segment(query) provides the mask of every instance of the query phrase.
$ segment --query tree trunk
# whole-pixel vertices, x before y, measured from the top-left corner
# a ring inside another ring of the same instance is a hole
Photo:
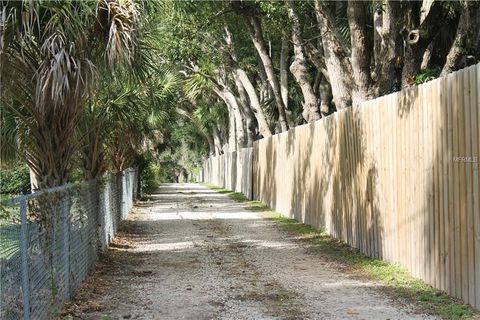
[[[264,137],[268,137],[272,135],[272,133],[269,127],[264,113],[261,107],[256,91],[246,73],[243,69],[237,67],[234,71],[235,75],[239,80],[247,93],[250,103],[250,105],[257,121],[259,129],[260,134]]]
[[[267,137],[271,135],[271,132],[260,104],[256,91],[247,74],[244,70],[240,68],[235,48],[233,44],[233,38],[227,26],[225,26],[225,41],[228,47],[231,60],[231,67],[233,70],[233,75],[237,89],[240,95],[240,99],[243,103],[245,107],[245,114],[247,117],[247,122],[255,126],[253,119],[248,119],[252,116],[252,112],[257,121],[260,133],[263,137]],[[251,125],[247,124],[247,129],[249,129]],[[254,128],[250,130],[254,133]],[[248,94],[248,97],[244,96]]]
[[[231,106],[227,104],[228,112],[229,110],[228,127],[228,135],[227,146],[224,145],[224,151],[228,152],[232,152],[236,151],[237,140],[236,133],[236,129],[235,124],[236,126],[235,116],[234,114]]]
[[[324,53],[325,62],[332,90],[333,97],[333,101],[337,110],[340,110],[351,106],[352,99],[351,94],[353,84],[351,78],[352,72],[350,62],[341,42],[334,33],[335,28],[332,23],[333,23],[332,18],[329,18],[326,10],[320,0],[315,0],[315,11],[320,31],[322,35],[322,42]]]
[[[85,138],[85,146],[82,148],[80,148],[80,160],[81,168],[83,172],[84,179],[88,181],[102,176],[106,172],[106,166],[104,144],[104,138],[102,135],[102,126],[105,124],[101,121],[96,123],[93,119],[93,123],[89,123],[90,126],[94,126],[95,128],[91,130]],[[86,132],[90,129],[85,129]]]
[[[244,117],[247,131],[247,147],[251,147],[253,144],[254,139],[255,141],[256,131],[257,127],[255,117],[250,107],[248,96],[242,83],[234,72],[234,78],[238,93],[239,93],[239,102],[238,104]]]
[[[434,45],[435,41],[432,41],[428,46],[424,53],[420,69],[422,70],[426,69],[430,67],[430,63],[434,47]]]
[[[313,64],[316,68],[327,80],[328,82],[329,76],[326,67],[324,59],[323,48],[321,41],[320,42],[320,47],[318,50],[312,43],[308,42],[307,42],[304,47],[306,53],[308,58]]]
[[[404,62],[404,66],[402,72],[402,85],[411,85],[419,72],[425,51],[437,33],[442,23],[447,19],[448,11],[440,1],[434,1],[430,8],[430,10],[425,18],[418,28],[410,31],[408,35],[407,34]]]
[[[268,82],[266,73],[259,57],[258,58],[258,67],[257,65],[258,78],[256,82],[256,86],[258,87],[259,95],[259,100],[261,104],[266,104],[264,103],[272,99],[273,99],[273,92]]]
[[[480,52],[480,2],[476,1],[465,1],[462,5],[462,11],[457,31],[454,42],[447,56],[446,62],[442,70],[442,76],[475,63],[475,59],[473,55],[474,51]],[[469,53],[473,54],[471,57],[466,56]]]
[[[379,40],[374,42],[375,63],[376,95],[381,96],[396,91],[400,89],[403,51],[403,39],[401,35],[402,24],[400,20],[402,17],[402,9],[399,1],[385,1],[380,1],[381,5],[381,9],[376,10],[376,15],[380,17],[380,25],[375,26],[375,37]]]
[[[241,148],[245,148],[247,145],[247,141],[246,124],[243,113],[242,113],[239,105],[237,100],[233,95],[233,99],[235,99],[236,108],[234,108],[235,126],[236,141],[237,145],[235,146],[235,150],[237,150]]]
[[[283,102],[281,95],[280,85],[274,70],[273,64],[271,59],[266,48],[262,33],[261,23],[260,18],[253,16],[248,16],[249,23],[249,27],[251,39],[259,55],[266,73],[269,84],[271,86],[277,106],[279,114],[279,121],[282,131],[288,130],[288,126],[286,112],[286,108]]]
[[[37,174],[31,168],[29,169],[30,177],[31,193],[37,192],[39,188],[38,183],[38,179],[39,181]]]
[[[213,135],[209,134],[211,133],[206,132],[205,135],[206,138],[209,146],[209,156],[216,155],[215,145]]]
[[[351,46],[351,59],[350,57],[355,85],[352,95],[353,105],[359,105],[360,102],[372,98],[372,86],[373,86],[370,67],[371,60],[370,49],[366,27],[366,10],[364,2],[360,1],[348,1],[347,15],[350,32]]]
[[[281,94],[283,102],[285,106],[286,110],[288,110],[288,70],[287,68],[288,64],[289,52],[289,48],[288,39],[284,38],[282,38],[281,48],[280,61],[280,76]]]
[[[287,2],[288,6],[288,13],[293,25],[292,34],[292,38],[295,56],[294,60],[290,67],[290,71],[294,76],[301,89],[304,100],[302,116],[308,122],[312,122],[321,118],[316,97],[312,86],[310,82],[309,75],[307,68],[307,64],[304,52],[303,44],[304,42],[299,19],[295,10],[295,5],[293,1],[290,0]]]
[[[220,134],[216,126],[214,125],[212,128],[212,135],[214,140],[215,156],[218,156],[222,154],[222,144]]]
[[[243,122],[243,117],[236,99],[234,95],[230,89],[224,86],[223,88],[214,88],[215,93],[225,102],[229,109],[229,113],[232,118],[229,119],[229,151],[235,151],[239,148],[243,148],[246,146],[245,133]]]
[[[36,176],[36,189],[31,191],[36,191],[59,186],[67,183],[72,164],[71,160],[76,150],[76,145],[73,140],[74,133],[73,132],[78,122],[68,119],[63,123],[59,123],[52,121],[42,121],[35,129],[30,131],[32,138],[31,144],[27,144],[29,148],[35,149],[35,151],[26,155],[26,159],[29,166]],[[72,125],[73,128],[67,127]],[[64,108],[68,109],[68,105]]]
[[[331,108],[332,97],[333,98],[332,94],[332,90],[330,84],[324,76],[322,76],[319,87],[320,106],[320,111],[323,117],[335,111]]]

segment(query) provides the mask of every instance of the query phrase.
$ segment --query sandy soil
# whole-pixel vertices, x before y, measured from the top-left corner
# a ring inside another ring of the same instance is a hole
[[[153,195],[151,201],[140,203],[126,221],[111,248],[79,291],[75,301],[67,307],[64,314],[69,318],[82,319],[326,319],[433,319],[433,317],[414,313],[412,308],[390,300],[376,284],[360,280],[346,273],[318,253],[308,249],[306,244],[296,240],[273,222],[264,219],[223,195],[196,184],[171,184],[162,186],[158,194]]]

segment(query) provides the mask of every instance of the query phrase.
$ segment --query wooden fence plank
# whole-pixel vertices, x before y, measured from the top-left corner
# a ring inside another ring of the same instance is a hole
[[[377,170],[377,165],[375,162],[375,146],[376,142],[375,131],[375,120],[376,110],[373,109],[377,106],[372,103],[370,109],[371,110],[370,115],[369,123],[370,135],[370,141],[369,145],[370,149],[370,163],[368,173],[368,181],[370,192],[370,203],[369,210],[371,221],[371,230],[372,252],[371,250],[372,257],[377,257],[378,252],[377,241],[377,236],[378,234],[377,229],[376,208],[377,204],[376,187],[375,177]]]
[[[432,167],[433,177],[433,212],[435,224],[434,227],[434,235],[433,233],[434,241],[433,247],[434,253],[433,260],[432,277],[433,281],[432,285],[438,288],[440,285],[440,273],[439,256],[440,246],[439,242],[440,230],[440,210],[438,174],[439,170],[438,150],[439,144],[439,118],[440,114],[439,93],[438,87],[439,79],[437,79],[432,82],[431,92],[432,100],[432,104],[431,108],[432,112],[432,137],[433,141],[432,146],[432,161],[433,169]]]
[[[429,164],[428,157],[428,151],[429,147],[428,140],[428,126],[431,120],[428,114],[428,98],[426,89],[427,83],[421,87],[422,97],[422,125],[420,130],[421,136],[421,157],[422,171],[420,175],[420,192],[422,196],[421,201],[417,208],[419,218],[420,232],[420,240],[418,248],[419,252],[419,256],[416,260],[419,267],[419,272],[418,276],[423,279],[427,279],[427,268],[429,264],[428,250],[427,246],[429,231],[429,223],[428,219],[429,211],[429,202],[428,195],[429,183],[427,182],[430,178],[428,168]],[[419,262],[423,260],[423,264]]]
[[[456,99],[454,77],[452,74],[447,76],[448,85],[447,90],[449,97],[448,96],[447,113],[447,125],[448,139],[447,146],[448,150],[447,155],[448,172],[447,174],[449,190],[448,197],[448,223],[449,235],[448,239],[449,247],[449,271],[448,275],[450,284],[448,293],[455,294],[456,290],[455,274],[456,270],[455,258],[456,254],[455,239],[455,208],[454,204],[455,198],[454,167],[453,159],[454,153],[454,144],[453,146],[454,138],[454,104],[456,103]]]
[[[405,179],[401,179],[401,192],[399,205],[400,205],[399,213],[400,221],[399,219],[400,235],[399,239],[401,246],[401,258],[403,263],[408,269],[412,271],[411,267],[408,262],[409,261],[407,258],[409,253],[406,249],[407,244],[404,240],[406,239],[407,234],[406,229],[407,223],[406,214],[406,210],[405,205],[408,203],[405,201],[406,197],[406,193],[407,185]],[[407,160],[406,157],[407,142],[405,138],[406,136],[406,121],[404,117],[405,116],[401,116],[400,123],[400,146],[401,144],[400,160],[401,176],[406,178],[408,177],[406,167]],[[401,106],[405,109],[408,107],[405,105]]]
[[[439,256],[438,260],[439,268],[438,274],[440,283],[439,288],[446,291],[445,274],[446,274],[445,255],[445,234],[446,230],[445,226],[447,222],[445,219],[445,200],[448,196],[445,192],[445,188],[446,183],[444,179],[445,173],[444,169],[445,167],[444,163],[445,141],[445,98],[446,96],[444,90],[445,86],[445,82],[444,78],[440,78],[438,82],[438,92],[439,98],[438,102],[439,104],[437,109],[438,113],[438,127],[439,133],[437,151],[437,160],[439,165],[438,170],[438,183],[439,221],[440,225],[439,232]]]
[[[458,163],[456,161],[453,165],[453,179],[454,183],[453,187],[454,199],[454,207],[453,211],[454,217],[454,231],[455,239],[454,243],[455,249],[454,254],[455,252],[455,295],[461,296],[462,292],[461,269],[462,271],[461,260],[462,254],[461,256],[460,217],[460,195],[459,180],[460,172]],[[453,157],[459,157],[460,153],[459,146],[459,114],[460,110],[459,101],[459,89],[457,75],[453,75],[455,82],[453,86],[453,95],[454,99],[453,110],[453,122],[452,120],[453,128]]]
[[[434,98],[432,90],[433,81],[429,81],[424,89],[428,100],[426,104],[428,117],[426,133],[427,135],[427,142],[426,140],[427,147],[426,152],[428,180],[424,181],[427,185],[426,187],[428,203],[427,220],[428,236],[426,240],[425,248],[427,249],[428,257],[428,264],[426,264],[426,278],[427,282],[433,285],[435,281],[434,279],[435,275],[434,247],[435,241],[435,229],[436,223],[434,213],[434,176],[433,172],[434,158],[433,154],[434,152],[434,142],[433,121],[434,117],[433,112],[433,106]]]
[[[412,148],[405,147],[403,152],[406,154],[405,162],[406,168],[404,171],[405,179],[405,194],[402,200],[406,205],[404,213],[406,217],[405,224],[406,231],[403,235],[401,241],[408,244],[407,249],[402,254],[406,256],[407,268],[411,271],[414,276],[418,277],[418,263],[417,265],[419,245],[418,247],[419,238],[418,225],[411,221],[418,218],[418,214],[416,211],[416,207],[420,193],[418,189],[419,185],[416,183],[416,179],[422,171],[421,170],[419,155],[422,140],[420,138],[421,131],[417,130],[412,131],[410,124],[413,120],[414,125],[418,126],[419,113],[422,109],[421,108],[420,92],[416,86],[409,89],[409,98],[404,107],[407,111],[405,113],[405,121],[408,126],[404,132],[405,142],[403,143],[408,143],[408,132],[415,132]],[[410,234],[411,241],[405,241]],[[406,201],[409,197],[411,201]]]
[[[390,199],[389,218],[388,220],[390,224],[390,253],[390,262],[397,261],[397,248],[396,239],[397,229],[395,225],[396,207],[395,201],[396,197],[396,182],[395,167],[396,163],[395,160],[396,156],[395,152],[396,140],[396,115],[395,100],[396,94],[393,94],[388,97],[389,105],[389,123],[384,125],[389,127],[391,131],[387,140],[389,141],[389,155],[390,157],[389,170],[388,182],[389,180]]]
[[[475,301],[474,306],[478,309],[480,309],[480,214],[478,214],[480,211],[480,194],[480,63],[476,67],[472,67],[472,71],[470,74],[470,80],[473,87],[471,91],[472,113],[471,120],[472,138],[472,153],[475,158],[476,156],[476,162],[473,167],[473,195],[474,231],[474,249],[475,253],[474,257],[475,263],[474,269],[475,277]],[[476,116],[472,114],[476,112]]]
[[[429,236],[428,243],[429,265],[427,271],[428,275],[426,278],[428,283],[435,285],[435,249],[436,251],[435,242],[435,230],[436,224],[434,202],[435,179],[433,171],[433,167],[435,162],[434,157],[435,148],[434,139],[435,141],[434,122],[433,105],[435,102],[435,98],[433,90],[433,86],[434,82],[431,80],[425,88],[428,94],[428,118],[429,118],[427,131],[428,141],[427,139],[428,150],[427,158],[428,168],[427,166],[428,174],[428,180],[424,182],[428,184],[428,195],[427,193],[428,201],[428,226],[429,230],[428,232]]]
[[[466,198],[465,209],[465,220],[466,228],[465,232],[466,258],[466,273],[463,277],[468,286],[467,297],[463,299],[473,305],[475,302],[475,290],[474,285],[475,281],[474,272],[474,243],[473,230],[474,226],[473,197],[473,182],[472,178],[474,174],[473,170],[473,164],[470,162],[465,162],[465,175],[466,179],[465,184],[465,194]],[[463,93],[464,99],[464,130],[463,134],[465,138],[465,156],[473,158],[473,152],[471,135],[471,124],[470,120],[474,112],[471,101],[472,97],[472,87],[470,81],[470,72],[473,68],[469,68],[463,73],[464,79]]]
[[[399,148],[398,137],[398,114],[397,110],[398,102],[398,93],[394,93],[396,94],[392,94],[391,103],[393,104],[391,107],[392,111],[391,117],[393,124],[393,137],[391,146],[392,162],[392,182],[391,186],[392,190],[392,212],[393,216],[391,220],[394,225],[393,244],[394,247],[393,256],[394,261],[400,261],[399,245],[398,236],[399,234],[398,229],[398,206],[399,198],[398,185],[399,187],[398,176],[399,171],[398,168],[399,156],[398,152]]]
[[[468,246],[467,241],[468,241],[466,204],[467,200],[466,181],[466,170],[467,164],[463,161],[456,163],[459,170],[459,211],[460,215],[459,224],[460,241],[461,257],[460,261],[462,270],[461,273],[462,299],[468,301],[469,290],[468,273]],[[465,70],[460,70],[457,74],[458,79],[457,83],[458,87],[458,100],[459,106],[458,121],[459,155],[463,157],[467,156],[466,152],[465,121],[465,113],[466,105],[464,96],[465,92],[465,85],[464,78]]]
[[[378,103],[372,103],[371,114],[371,126],[372,148],[371,152],[372,156],[371,163],[369,171],[369,175],[371,194],[371,207],[370,211],[372,216],[373,242],[373,257],[379,258],[380,254],[379,241],[379,216],[378,179],[379,166],[378,161],[378,137],[379,139],[378,130],[378,118],[379,112],[375,109],[379,108]]]
[[[379,178],[377,179],[380,185],[379,195],[380,197],[380,208],[379,210],[381,218],[380,235],[381,259],[389,261],[388,256],[387,224],[388,204],[387,200],[389,193],[387,181],[385,178],[387,174],[387,169],[388,157],[386,137],[387,134],[384,127],[388,120],[388,100],[385,97],[381,98],[382,102],[379,122],[378,123],[378,131],[379,141],[378,152],[381,159],[380,164],[381,162]]]

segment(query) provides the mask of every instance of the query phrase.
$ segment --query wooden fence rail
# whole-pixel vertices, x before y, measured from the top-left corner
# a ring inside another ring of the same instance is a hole
[[[480,64],[415,87],[365,102],[361,106],[340,111],[318,121],[257,141],[248,157],[225,155],[208,159],[204,165],[206,181],[239,191],[253,189],[253,198],[264,202],[277,211],[313,226],[324,229],[333,236],[359,249],[369,256],[400,264],[408,269],[410,274],[480,309],[480,156]],[[236,178],[235,184],[227,176]],[[243,182],[243,190],[236,185]]]

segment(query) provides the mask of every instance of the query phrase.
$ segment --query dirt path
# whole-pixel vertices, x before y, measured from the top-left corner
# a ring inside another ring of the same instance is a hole
[[[374,284],[354,279],[340,271],[317,254],[309,253],[305,245],[293,239],[274,223],[264,219],[223,195],[196,184],[174,184],[162,186],[159,194],[153,196],[152,201],[142,203],[124,224],[122,230],[112,248],[79,292],[76,304],[69,307],[72,318],[92,319],[334,319],[431,319],[427,316],[415,314],[388,299]]]

